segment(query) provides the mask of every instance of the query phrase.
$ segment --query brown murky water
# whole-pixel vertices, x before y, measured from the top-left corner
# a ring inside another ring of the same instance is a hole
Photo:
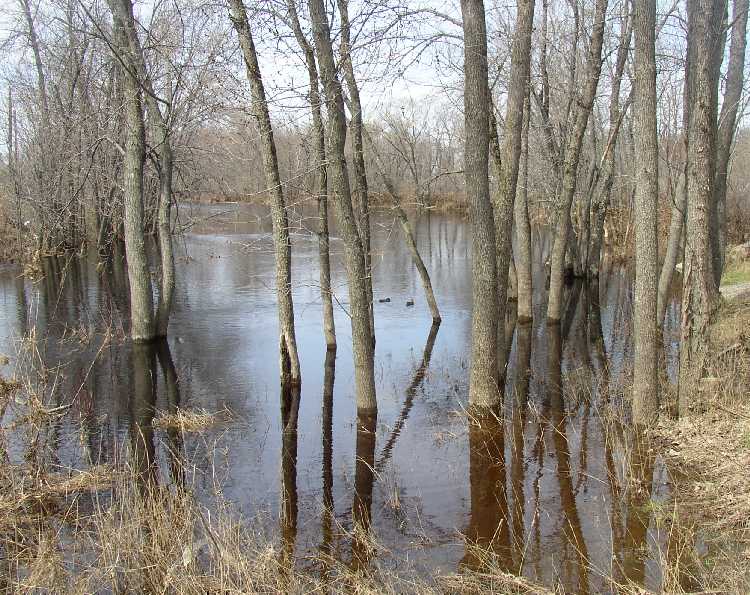
[[[131,442],[133,463],[147,470],[153,459],[157,482],[187,482],[208,507],[218,491],[307,568],[311,555],[323,552],[354,564],[385,567],[398,572],[445,573],[486,563],[488,552],[500,567],[575,593],[611,592],[608,576],[659,588],[659,563],[668,539],[652,514],[667,495],[668,480],[658,458],[636,464],[642,480],[637,491],[624,478],[625,457],[616,424],[605,423],[603,413],[619,406],[631,363],[630,325],[632,292],[626,272],[612,265],[602,275],[600,287],[575,284],[568,289],[565,319],[560,327],[547,327],[543,319],[547,295],[537,291],[535,326],[516,325],[511,312],[505,342],[508,350],[507,391],[499,418],[470,425],[466,413],[471,300],[470,231],[461,218],[425,214],[416,221],[417,242],[432,277],[443,319],[441,327],[431,327],[431,317],[397,226],[386,213],[374,217],[374,276],[379,416],[375,425],[357,427],[353,393],[353,373],[341,242],[332,240],[338,354],[326,354],[321,325],[314,221],[299,216],[294,222],[294,291],[302,380],[296,435],[281,433],[289,413],[280,410],[276,323],[270,221],[262,207],[181,205],[181,219],[193,222],[179,242],[176,303],[168,345],[134,348],[118,342],[106,346],[90,331],[107,327],[123,332],[127,313],[124,270],[117,262],[99,270],[95,259],[46,261],[43,282],[23,281],[15,268],[0,269],[0,350],[12,357],[2,373],[14,373],[20,337],[34,328],[40,347],[38,359],[50,370],[52,401],[73,404],[45,446],[51,464],[78,468],[127,456],[121,444]],[[150,427],[155,411],[182,407],[229,411],[233,420],[202,433],[161,432]],[[548,238],[539,232],[534,239],[536,287],[543,287]],[[369,524],[377,547],[373,552],[349,533],[355,518]],[[20,460],[24,455],[21,438],[9,442],[11,459]],[[675,345],[667,342],[667,359],[674,359]]]

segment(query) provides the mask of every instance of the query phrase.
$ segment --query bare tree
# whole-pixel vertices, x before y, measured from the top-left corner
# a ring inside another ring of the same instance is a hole
[[[616,56],[614,72],[612,76],[609,107],[608,137],[598,169],[598,186],[596,194],[592,201],[590,218],[591,224],[591,230],[587,246],[588,275],[591,277],[598,276],[600,264],[605,222],[610,202],[615,170],[615,159],[618,139],[622,121],[629,105],[629,100],[622,105],[620,94],[622,80],[629,54],[632,31],[629,3],[625,3],[622,30]]]
[[[146,141],[141,86],[138,76],[138,59],[128,38],[127,29],[134,28],[133,6],[130,0],[108,0],[115,21],[114,36],[123,67],[126,106],[125,115],[128,135],[124,151],[124,223],[125,243],[130,293],[131,335],[134,341],[150,341],[155,337],[156,331],[153,308],[152,286],[145,246],[144,232],[143,183]]]
[[[581,96],[577,98],[573,129],[568,136],[562,170],[562,186],[558,204],[556,232],[550,263],[550,285],[547,317],[549,322],[560,322],[563,304],[563,281],[570,223],[570,212],[575,192],[582,144],[590,113],[592,109],[601,70],[601,57],[604,33],[604,24],[608,0],[596,0],[594,19],[584,87]]]
[[[504,326],[508,286],[507,273],[511,260],[511,234],[518,179],[519,165],[522,146],[522,135],[524,106],[530,74],[531,40],[534,12],[534,0],[519,0],[517,7],[516,29],[513,38],[508,100],[505,118],[505,129],[503,153],[498,189],[494,196],[493,206],[498,275],[498,303],[500,332]],[[524,271],[524,318],[530,318],[530,246],[527,242],[518,255]],[[524,206],[520,206],[519,217],[523,226],[523,212]]]
[[[472,407],[487,408],[496,405],[499,399],[497,356],[498,352],[498,301],[495,232],[490,196],[488,163],[489,149],[490,98],[488,81],[486,24],[483,0],[461,0],[464,38],[464,99],[465,133],[464,166],[469,207],[469,216],[472,229],[472,293],[473,299],[470,379],[469,384],[469,400]]]
[[[658,418],[659,396],[658,371],[657,294],[658,255],[657,234],[658,188],[658,168],[656,68],[655,51],[656,19],[656,0],[635,0],[634,22],[635,58],[634,104],[635,132],[635,150],[640,157],[636,166],[635,206],[636,264],[634,315],[633,417],[635,425],[650,425]]]
[[[683,93],[683,136],[682,143],[684,147],[685,160],[680,170],[678,180],[673,197],[673,202],[664,258],[660,274],[658,288],[657,317],[657,323],[662,326],[666,312],[671,285],[677,263],[682,251],[683,232],[685,224],[688,194],[687,181],[690,118],[692,101],[691,100],[691,69],[693,50],[688,45],[685,67],[685,75]]]
[[[365,253],[365,248],[359,233],[353,208],[345,155],[346,123],[343,95],[334,58],[329,25],[323,0],[308,0],[316,52],[325,97],[328,126],[326,150],[331,173],[334,202],[339,228],[344,242],[351,311],[352,336],[355,368],[355,383],[358,412],[364,415],[377,410],[374,374],[374,347],[373,342],[374,330],[371,325],[369,284],[370,280]]]
[[[725,91],[719,121],[716,157],[716,169],[712,202],[711,225],[711,240],[714,277],[717,287],[720,285],[724,264],[726,248],[726,202],[728,166],[737,122],[738,110],[743,91],[748,13],[749,4],[747,0],[733,0],[731,44],[730,48]]]
[[[374,320],[372,284],[371,235],[369,213],[369,192],[364,157],[363,130],[363,113],[358,85],[354,71],[352,59],[351,28],[348,11],[348,0],[336,0],[341,23],[340,40],[341,65],[349,94],[349,104],[351,115],[349,127],[351,132],[354,191],[352,195],[353,202],[358,218],[358,227],[365,258],[365,263],[368,276],[366,280],[366,284],[369,298],[370,320],[374,340]]]
[[[250,83],[252,96],[252,111],[260,133],[264,166],[268,190],[270,194],[276,268],[276,286],[279,322],[280,367],[282,382],[298,386],[301,379],[295,332],[291,268],[291,246],[285,200],[279,169],[276,147],[262,79],[254,42],[243,0],[230,0],[230,17],[238,36],[246,67],[247,76]]]
[[[417,246],[412,227],[407,215],[402,206],[402,201],[393,181],[385,171],[379,154],[374,150],[376,162],[381,177],[385,185],[387,193],[391,200],[392,206],[403,232],[405,241],[415,267],[420,277],[434,324],[439,325],[441,321],[441,317],[429,274]]]
[[[517,191],[514,207],[514,218],[516,246],[513,252],[517,279],[518,323],[524,323],[532,320],[533,294],[532,273],[531,232],[528,207],[529,161],[529,136],[530,114],[529,86],[527,82],[523,107],[523,120],[521,142],[521,150]]]
[[[324,333],[328,349],[336,349],[336,339],[332,300],[328,219],[328,182],[325,146],[325,132],[322,114],[318,71],[313,48],[302,31],[296,7],[296,0],[287,0],[287,8],[290,24],[298,44],[303,52],[310,86],[308,97],[312,115],[312,128],[315,165],[317,170],[316,191],[319,223],[318,232],[318,240],[320,271],[320,285],[323,313]]]
[[[708,351],[708,330],[718,302],[718,294],[713,273],[710,237],[710,218],[713,182],[716,169],[715,152],[718,91],[718,70],[721,62],[716,58],[722,37],[722,22],[725,6],[723,0],[689,0],[688,5],[688,45],[694,44],[694,54],[689,137],[687,186],[688,194],[683,282],[679,390],[679,410],[681,415],[688,414],[691,403],[689,397],[702,373]]]
[[[148,117],[157,155],[159,185],[157,221],[161,262],[160,288],[156,314],[156,337],[166,337],[173,301],[175,278],[171,223],[172,185],[174,162],[170,126],[168,122],[172,102],[159,99],[156,94],[145,61],[142,49],[135,26],[135,21],[124,22],[124,33],[128,42],[137,78],[142,87]],[[161,103],[165,105],[166,116],[162,111]]]

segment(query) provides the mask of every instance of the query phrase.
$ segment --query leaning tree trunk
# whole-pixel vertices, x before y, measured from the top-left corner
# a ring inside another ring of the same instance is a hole
[[[719,65],[714,53],[721,37],[722,19],[724,13],[723,0],[689,0],[688,5],[688,45],[694,44],[694,53],[688,159],[688,196],[682,306],[679,387],[679,414],[684,415],[689,413],[691,402],[690,396],[696,389],[702,374],[709,348],[709,327],[718,302],[718,293],[713,275],[710,236],[710,211],[715,165],[715,154],[718,72]]]
[[[352,204],[345,153],[346,121],[342,88],[337,76],[337,68],[334,58],[330,34],[330,29],[323,0],[308,0],[316,51],[324,92],[328,117],[327,151],[332,177],[332,187],[334,191],[334,204],[340,231],[344,242],[351,311],[352,336],[355,371],[355,384],[358,412],[363,415],[377,411],[374,374],[374,347],[373,342],[374,330],[371,325],[369,285],[370,281],[364,247],[357,228],[356,219]]]
[[[266,181],[271,197],[271,204],[276,270],[276,284],[280,333],[280,358],[282,383],[290,382],[297,387],[300,382],[300,367],[295,334],[291,266],[291,246],[285,200],[280,177],[276,147],[262,79],[255,48],[243,0],[230,0],[230,17],[239,39],[251,88],[253,116],[256,120],[260,135]]]
[[[428,272],[417,246],[412,227],[407,215],[401,205],[401,200],[390,177],[386,174],[384,168],[380,167],[380,172],[398,220],[403,232],[405,241],[409,250],[413,263],[417,270],[422,283],[425,295],[433,320],[433,324],[440,324],[441,317],[432,286],[431,280]]]
[[[658,209],[658,168],[656,66],[655,56],[656,0],[635,0],[635,16],[634,20],[635,46],[634,115],[635,121],[634,148],[639,157],[636,167],[635,188],[635,257],[636,263],[634,311],[633,419],[636,426],[653,424],[658,417],[659,399],[658,372],[657,293],[658,255],[657,231]]]
[[[117,48],[123,61],[125,106],[125,118],[128,131],[123,160],[124,186],[124,234],[130,293],[131,337],[136,342],[150,342],[155,336],[152,288],[144,237],[143,179],[145,156],[145,132],[143,106],[141,99],[141,86],[136,74],[137,61],[127,37],[126,26],[133,21],[132,5],[130,0],[108,0],[115,22],[115,34],[117,38]]]
[[[369,194],[364,157],[363,132],[363,112],[360,99],[359,88],[354,71],[351,53],[350,26],[348,11],[348,0],[336,0],[341,21],[341,38],[340,49],[343,74],[349,93],[351,117],[350,126],[351,134],[354,189],[352,194],[353,204],[357,212],[359,233],[364,251],[366,268],[368,275],[366,281],[369,299],[370,319],[374,342],[375,336],[372,280],[371,235],[369,213]]]
[[[330,238],[328,226],[328,183],[325,144],[325,132],[322,114],[318,72],[313,48],[302,31],[296,7],[296,0],[287,0],[287,8],[293,32],[298,43],[304,53],[310,87],[308,99],[311,106],[314,156],[317,170],[317,187],[316,192],[319,223],[318,234],[318,241],[320,272],[320,287],[323,310],[324,335],[328,349],[336,349],[336,338],[332,299],[330,261]]]
[[[561,195],[559,199],[557,228],[550,261],[550,283],[547,318],[550,323],[560,322],[562,313],[565,260],[568,244],[568,237],[570,229],[570,211],[575,192],[578,167],[582,144],[590,113],[592,109],[601,70],[601,59],[604,31],[604,24],[608,0],[596,0],[595,12],[585,86],[576,110],[573,129],[568,137],[564,163]]]
[[[731,41],[725,91],[719,121],[715,176],[711,217],[711,236],[713,269],[716,286],[719,287],[724,266],[726,247],[726,202],[728,167],[737,120],[738,110],[743,91],[747,25],[749,4],[748,0],[734,0]]]
[[[469,390],[469,405],[480,408],[490,408],[499,402],[497,357],[498,323],[497,271],[496,262],[495,232],[489,186],[488,155],[490,113],[490,97],[488,85],[487,46],[484,0],[461,0],[464,38],[464,91],[465,127],[464,167],[472,233],[472,292],[473,296],[471,358]]]
[[[657,324],[662,327],[668,304],[669,294],[675,269],[683,247],[683,235],[685,224],[688,195],[688,186],[687,182],[689,161],[689,135],[692,99],[692,66],[694,58],[694,49],[688,44],[685,68],[685,75],[683,91],[683,110],[682,119],[685,162],[682,168],[674,195],[664,260],[661,269],[658,288],[657,317]]]

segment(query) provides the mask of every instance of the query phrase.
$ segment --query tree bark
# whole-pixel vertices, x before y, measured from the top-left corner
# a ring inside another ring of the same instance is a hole
[[[108,0],[115,22],[116,43],[122,58],[124,74],[125,116],[128,135],[125,146],[123,170],[124,178],[124,232],[130,294],[131,338],[137,342],[151,341],[155,336],[152,286],[144,238],[143,177],[145,157],[145,134],[144,117],[140,83],[137,76],[137,57],[133,55],[132,47],[128,39],[127,28],[133,21],[133,16],[131,0]]]
[[[716,158],[716,166],[711,217],[712,224],[711,229],[712,258],[715,283],[719,288],[724,266],[726,247],[726,200],[728,168],[737,121],[738,109],[743,93],[747,27],[749,0],[733,0],[731,44],[730,48],[725,90],[719,119]]]
[[[374,375],[374,347],[373,342],[374,330],[371,325],[368,285],[370,280],[366,262],[365,251],[357,226],[352,202],[345,156],[346,122],[341,84],[337,77],[328,21],[323,0],[308,0],[316,51],[324,92],[328,117],[327,152],[332,178],[332,187],[334,191],[334,204],[339,227],[344,242],[351,312],[352,335],[355,370],[355,383],[358,413],[363,415],[377,411]]]
[[[296,0],[287,0],[287,7],[291,26],[297,41],[304,54],[310,87],[308,98],[311,107],[314,155],[317,171],[317,205],[319,222],[318,233],[318,245],[320,269],[320,287],[323,312],[324,335],[328,350],[336,348],[336,338],[332,299],[330,263],[330,238],[328,224],[328,181],[326,161],[325,136],[319,88],[319,76],[313,48],[302,31],[296,7]]]
[[[718,293],[713,275],[710,236],[710,213],[715,165],[716,118],[718,95],[718,64],[714,53],[721,37],[722,19],[724,13],[723,0],[688,0],[688,45],[694,44],[694,54],[688,158],[688,196],[682,307],[679,390],[679,415],[688,415],[691,403],[690,397],[701,377],[709,347],[708,334],[710,324],[718,302]]]
[[[592,109],[601,70],[601,59],[604,31],[604,24],[608,0],[596,0],[594,20],[585,86],[575,111],[573,131],[569,134],[565,153],[561,194],[559,200],[557,228],[550,261],[550,285],[547,318],[550,323],[559,322],[562,314],[564,273],[570,223],[570,211],[575,192],[578,168],[582,144],[590,113]]]
[[[262,79],[254,43],[243,0],[230,0],[230,17],[238,36],[246,67],[246,72],[251,87],[253,116],[256,120],[260,134],[266,182],[270,194],[276,268],[276,285],[280,334],[280,346],[281,378],[283,383],[290,382],[297,387],[300,383],[300,368],[295,333],[291,270],[291,246],[285,200],[280,177],[276,147]]]
[[[480,408],[489,408],[498,403],[500,398],[497,363],[498,321],[498,300],[495,233],[492,204],[490,200],[488,161],[489,149],[490,98],[488,80],[486,24],[483,0],[461,0],[464,38],[464,92],[465,128],[464,167],[469,208],[469,217],[472,229],[472,293],[473,297],[471,355],[469,394],[469,405]]]
[[[655,39],[656,27],[656,0],[635,0],[635,15],[634,20],[635,50],[634,113],[635,123],[634,148],[639,157],[636,167],[635,188],[635,221],[636,263],[634,313],[633,420],[636,425],[652,425],[658,417],[659,399],[658,366],[657,297],[658,252],[657,237],[658,203],[658,147],[657,140]]]

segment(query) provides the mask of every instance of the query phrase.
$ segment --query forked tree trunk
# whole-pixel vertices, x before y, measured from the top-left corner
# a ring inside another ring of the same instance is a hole
[[[296,8],[296,0],[287,0],[287,7],[291,26],[298,44],[304,53],[310,87],[308,98],[311,106],[314,156],[317,172],[317,205],[319,222],[318,233],[318,241],[320,272],[320,287],[323,310],[324,335],[328,349],[336,349],[336,338],[332,299],[330,263],[330,240],[328,224],[328,185],[325,144],[325,132],[321,108],[318,71],[314,51],[302,30]]]
[[[688,160],[688,196],[682,306],[679,387],[679,414],[689,414],[692,396],[702,375],[709,346],[709,327],[718,302],[718,293],[713,275],[710,236],[710,212],[715,165],[716,120],[718,93],[718,61],[714,53],[720,40],[724,7],[723,0],[689,0],[688,5],[688,45],[694,44],[694,54]]]
[[[276,288],[277,294],[280,337],[280,353],[282,382],[290,381],[292,385],[298,386],[300,382],[300,367],[295,334],[291,271],[291,246],[285,200],[280,177],[276,147],[262,79],[255,48],[243,0],[230,0],[230,17],[238,36],[246,67],[247,76],[251,86],[252,104],[252,111],[259,129],[266,181],[270,193],[276,269]]]
[[[559,198],[557,228],[550,261],[550,283],[547,318],[550,323],[560,322],[562,313],[565,260],[568,244],[568,238],[570,227],[570,211],[575,192],[578,167],[582,144],[590,113],[592,109],[601,70],[601,59],[604,31],[604,24],[608,0],[596,0],[594,20],[586,78],[586,82],[575,112],[573,129],[568,136],[564,162],[561,194]]]
[[[726,248],[726,202],[728,167],[737,122],[738,108],[742,98],[744,79],[747,25],[749,4],[748,0],[734,0],[733,5],[731,42],[725,89],[719,121],[717,144],[716,167],[711,218],[712,222],[711,229],[712,258],[715,283],[719,287],[724,267]]]
[[[132,5],[130,0],[108,0],[115,22],[114,30],[117,44],[123,63],[124,76],[125,112],[127,131],[123,166],[124,180],[124,232],[130,294],[131,338],[137,342],[151,341],[155,336],[152,288],[144,237],[143,179],[145,156],[145,130],[141,88],[137,75],[137,60],[132,51],[126,32],[126,24],[133,21]]]
[[[166,117],[162,112],[146,67],[143,51],[136,31],[134,19],[124,21],[126,35],[134,62],[135,72],[144,91],[143,95],[147,109],[148,120],[155,143],[156,152],[158,156],[159,191],[157,221],[161,267],[161,274],[155,324],[157,337],[166,337],[173,301],[175,282],[174,260],[171,225],[171,209],[172,199],[173,155],[170,130]],[[167,114],[171,108],[171,103],[167,103]],[[121,3],[128,0],[114,0]]]
[[[489,408],[497,404],[499,400],[497,357],[498,327],[498,304],[495,232],[489,186],[488,155],[490,113],[490,97],[488,85],[487,44],[484,4],[482,0],[461,0],[464,38],[464,91],[465,127],[464,167],[472,233],[472,291],[473,299],[470,379],[469,384],[469,402],[472,407]]]
[[[374,347],[373,342],[374,330],[371,326],[369,284],[370,279],[363,244],[360,237],[352,204],[345,153],[346,123],[342,90],[333,53],[329,25],[323,0],[308,0],[317,57],[325,96],[328,119],[327,154],[332,175],[332,187],[334,191],[334,204],[339,227],[344,243],[351,312],[352,336],[355,371],[355,386],[358,411],[362,414],[377,412],[374,373]]]
[[[658,366],[657,298],[658,250],[657,240],[658,180],[658,146],[657,141],[655,37],[656,29],[656,0],[635,0],[634,30],[635,34],[634,139],[634,148],[639,157],[636,167],[634,216],[635,220],[636,264],[634,310],[633,420],[637,426],[653,424],[658,417],[659,399]]]

